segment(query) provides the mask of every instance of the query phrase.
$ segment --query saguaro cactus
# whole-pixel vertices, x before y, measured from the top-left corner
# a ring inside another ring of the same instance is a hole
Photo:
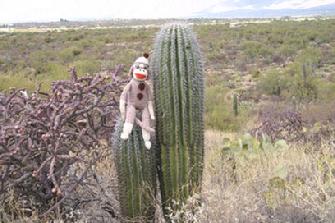
[[[203,164],[204,146],[204,132],[203,115],[204,93],[203,66],[200,51],[195,37],[191,29],[183,25],[172,24],[165,27],[157,34],[154,50],[151,61],[152,72],[154,85],[156,120],[157,157],[158,161],[162,200],[165,213],[171,208],[174,200],[180,203],[184,202],[190,195],[201,190],[201,184]]]
[[[122,140],[120,136],[123,127],[123,123],[120,118],[116,126],[113,138],[113,147],[115,154],[115,158],[119,184],[119,198],[122,216],[130,218],[134,221],[148,222],[154,218],[155,208],[154,202],[156,190],[156,165],[155,145],[154,141],[150,150],[146,149],[142,138],[140,126],[135,125],[133,131],[129,136],[128,140]]]

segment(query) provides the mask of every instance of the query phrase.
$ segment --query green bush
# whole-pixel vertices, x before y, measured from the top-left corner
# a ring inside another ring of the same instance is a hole
[[[226,96],[229,91],[230,90],[221,83],[217,85],[211,86],[207,86],[205,94],[205,124],[207,128],[216,129],[224,131],[239,131],[246,123],[249,117],[248,117],[250,109],[248,106],[239,106],[239,115],[235,117],[232,102],[233,104],[232,98],[230,99],[226,98]]]
[[[273,95],[280,96],[284,90],[286,90],[288,86],[288,79],[286,75],[281,71],[276,69],[271,69],[261,76],[258,83],[258,88],[264,93],[268,95]]]
[[[269,48],[269,46],[265,46],[265,45],[257,41],[246,41],[242,43],[242,48],[245,53],[250,57],[248,58],[253,58],[261,56],[265,57],[269,55],[271,55],[271,51]]]
[[[335,84],[334,82],[330,82],[325,80],[317,80],[315,81],[316,83],[318,95],[318,99],[321,101],[334,101],[335,99]]]
[[[41,90],[44,91],[49,91],[50,89],[51,83],[56,80],[64,80],[69,78],[69,74],[66,66],[59,64],[53,63],[50,63],[46,64],[46,71],[45,73],[40,75],[36,78],[35,82],[41,83]]]
[[[30,64],[33,69],[35,69],[35,74],[39,74],[46,73],[48,68],[47,69],[47,65],[53,57],[54,56],[54,52],[47,50],[39,50],[32,52],[29,56],[29,58]]]
[[[73,47],[69,47],[64,49],[59,52],[59,55],[63,63],[70,63],[74,60],[76,56],[80,55],[82,52],[79,48]]]
[[[82,51],[79,49],[75,48],[72,50],[73,56],[77,56],[81,54]]]
[[[302,64],[307,64],[311,66],[308,68],[316,67],[320,66],[321,58],[321,51],[319,48],[309,47],[304,50],[296,57],[295,62]]]
[[[73,53],[73,49],[71,48],[66,48],[64,49],[59,52],[59,56],[62,62],[64,63],[68,63],[73,61],[74,57]]]
[[[290,45],[286,44],[282,45],[276,50],[279,54],[280,55],[284,57],[285,58],[291,57],[296,54],[296,49]]]
[[[88,73],[94,73],[100,71],[101,65],[100,61],[92,59],[89,59],[85,60],[79,60],[74,62],[73,64],[76,68],[78,72],[79,75],[84,75]]]
[[[36,85],[33,80],[25,77],[24,76],[23,74],[16,74],[14,75],[0,75],[0,91],[6,91],[11,88],[15,87],[16,88],[18,87],[27,89],[28,90],[34,90],[36,86]]]

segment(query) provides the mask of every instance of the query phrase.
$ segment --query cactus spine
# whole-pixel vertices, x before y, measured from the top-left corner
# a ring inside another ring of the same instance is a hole
[[[122,215],[133,220],[147,222],[154,218],[155,208],[154,202],[156,187],[156,165],[155,145],[153,142],[151,150],[147,150],[142,139],[141,130],[136,124],[132,132],[129,136],[128,140],[121,140],[120,135],[123,127],[123,123],[120,119],[117,123],[113,137],[113,147],[115,154],[115,159],[118,176],[119,186],[119,198]]]
[[[200,51],[195,37],[191,29],[182,25],[173,24],[165,27],[157,34],[154,50],[151,62],[153,77],[155,101],[157,142],[159,173],[159,178],[161,187],[162,201],[165,213],[167,213],[167,207],[172,208],[172,200],[182,203],[191,195],[195,192],[200,192],[203,166],[204,144],[204,132],[203,115],[204,93],[203,68]]]

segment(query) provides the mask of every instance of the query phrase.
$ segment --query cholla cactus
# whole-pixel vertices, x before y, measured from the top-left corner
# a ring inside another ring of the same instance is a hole
[[[119,198],[122,216],[129,218],[134,221],[148,222],[154,218],[155,208],[155,204],[154,202],[156,190],[156,168],[155,145],[153,141],[152,150],[147,150],[142,139],[141,128],[137,125],[135,125],[132,132],[129,136],[128,140],[122,140],[120,137],[123,127],[123,123],[121,117],[116,125],[113,137],[113,147],[115,154],[119,185]]]
[[[163,206],[166,214],[168,209],[171,209],[173,200],[182,203],[192,194],[201,190],[201,184],[203,164],[204,146],[204,130],[203,115],[204,93],[203,66],[200,51],[195,37],[191,29],[183,25],[175,24],[164,27],[157,35],[151,63],[154,87],[156,118],[157,146],[158,154],[159,176],[161,185],[162,199]]]

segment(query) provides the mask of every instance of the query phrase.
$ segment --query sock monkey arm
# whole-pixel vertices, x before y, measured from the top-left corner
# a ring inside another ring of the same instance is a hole
[[[152,101],[148,101],[148,108],[150,116],[151,119],[154,120],[155,120],[155,118],[153,106],[153,102]]]
[[[130,91],[131,85],[129,82],[125,87],[120,97],[119,106],[119,108],[121,115],[122,120],[125,120],[126,104],[128,93]]]
[[[148,108],[150,116],[151,119],[154,120],[155,120],[155,116],[153,106],[153,100],[154,100],[152,91],[151,87],[147,82],[146,84],[147,88],[148,100]]]

